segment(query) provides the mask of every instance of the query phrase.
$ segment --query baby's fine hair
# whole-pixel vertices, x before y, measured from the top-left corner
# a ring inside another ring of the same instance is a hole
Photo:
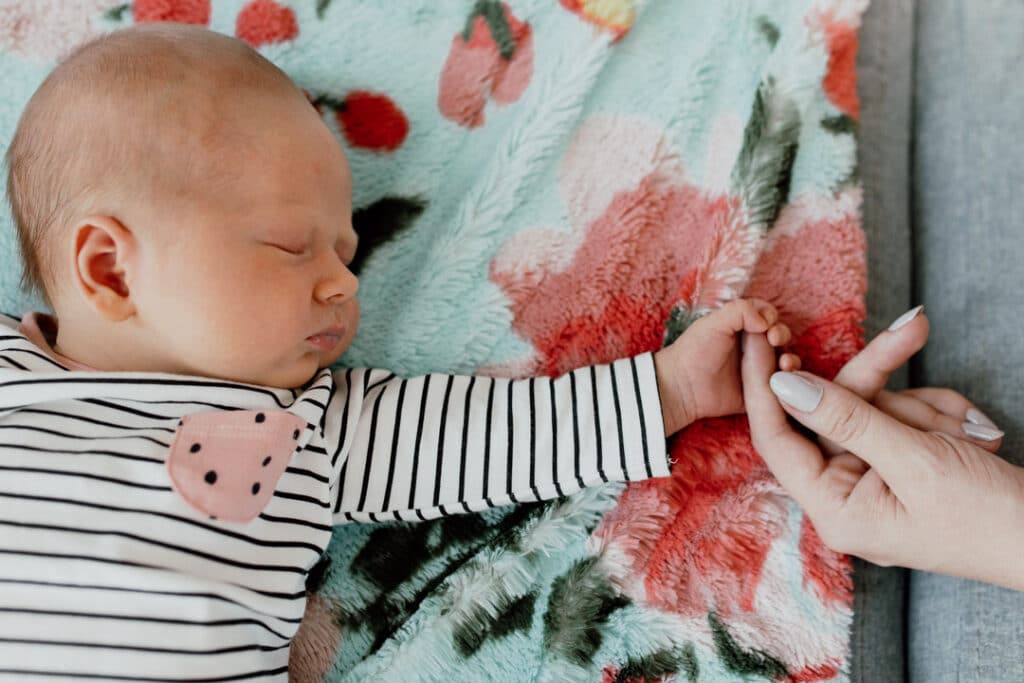
[[[60,284],[60,250],[75,221],[90,214],[114,215],[128,202],[173,200],[212,172],[206,153],[231,136],[241,135],[223,122],[219,112],[228,100],[249,93],[281,93],[284,88],[303,95],[286,74],[244,42],[200,27],[168,23],[142,24],[110,33],[77,47],[56,66],[31,97],[22,114],[5,157],[8,174],[6,189],[23,258],[22,288],[39,293],[51,308]],[[187,162],[171,165],[160,162],[184,151]]]

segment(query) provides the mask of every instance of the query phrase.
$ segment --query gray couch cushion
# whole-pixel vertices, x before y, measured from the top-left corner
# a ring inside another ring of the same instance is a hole
[[[871,337],[912,306],[910,194],[910,170],[914,12],[915,0],[876,0],[869,8],[862,27],[858,63],[861,116],[859,131],[859,165],[864,188],[863,225],[868,238],[869,290],[867,332]],[[904,680],[904,598],[907,572],[898,568],[881,568],[859,560],[855,562],[855,613],[851,644],[851,680],[875,683]],[[892,386],[903,386],[906,381],[906,371],[894,376]]]
[[[1021,368],[1024,319],[1019,288],[1024,279],[1024,144],[1020,120],[1024,105],[1021,71],[1024,64],[1024,4],[1021,0],[926,0],[918,8],[918,28],[914,203],[916,207],[915,238],[916,287],[931,316],[932,338],[913,377],[918,383],[956,388],[976,403],[1008,433],[1001,452],[1007,458],[1024,465],[1024,372]],[[996,683],[1024,681],[1024,594],[968,581],[914,572],[910,582],[908,662],[911,680],[932,683],[951,681]]]

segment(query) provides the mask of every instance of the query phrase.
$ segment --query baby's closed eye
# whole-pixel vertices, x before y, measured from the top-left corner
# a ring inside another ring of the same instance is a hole
[[[272,242],[265,242],[265,244],[278,250],[293,255],[302,255],[308,250],[308,246],[301,244],[283,244]]]

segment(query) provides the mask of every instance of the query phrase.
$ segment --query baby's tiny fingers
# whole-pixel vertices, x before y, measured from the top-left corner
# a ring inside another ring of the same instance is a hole
[[[774,325],[768,330],[767,337],[770,344],[775,347],[783,346],[789,343],[793,337],[790,329],[786,324],[779,323]]]
[[[798,355],[790,353],[785,353],[780,356],[779,365],[780,370],[787,372],[792,372],[800,370],[802,366],[802,361]]]
[[[712,330],[732,336],[740,332],[764,333],[770,326],[763,317],[757,306],[757,300],[739,299],[728,302],[696,323],[701,324]]]
[[[754,309],[759,313],[769,327],[773,326],[777,322],[779,317],[777,309],[771,304],[764,300],[755,298],[749,300]]]

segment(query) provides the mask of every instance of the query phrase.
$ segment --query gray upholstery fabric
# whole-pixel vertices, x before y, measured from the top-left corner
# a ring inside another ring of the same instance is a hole
[[[912,301],[910,174],[914,16],[914,0],[874,0],[864,18],[858,60],[861,113],[859,129],[859,166],[864,188],[863,225],[868,238],[869,287],[867,333],[870,338],[917,302]],[[876,683],[904,680],[904,598],[906,590],[906,571],[899,568],[884,568],[855,560],[855,615],[851,638],[851,680]],[[901,387],[906,385],[906,371],[895,376],[889,386]]]
[[[917,25],[915,167],[914,181],[916,286],[930,314],[933,335],[913,378],[918,384],[953,387],[977,403],[1007,434],[1001,454],[1024,465],[1024,372],[1022,368],[1024,319],[1019,289],[1024,279],[1024,140],[1021,129],[1021,112],[1024,108],[1024,3],[1019,0],[925,0],[919,4]],[[1024,594],[967,581],[915,572],[910,577],[908,660],[910,680],[932,683],[951,681],[995,683],[1024,681]]]

